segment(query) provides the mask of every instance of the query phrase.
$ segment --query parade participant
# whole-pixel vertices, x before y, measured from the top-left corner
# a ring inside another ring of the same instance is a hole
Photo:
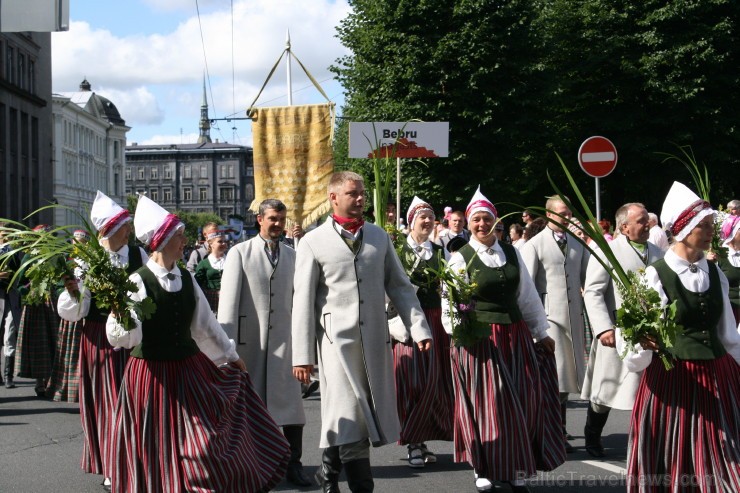
[[[615,347],[615,323],[616,311],[623,303],[617,287],[607,271],[597,258],[592,257],[588,264],[584,289],[584,303],[594,334],[581,398],[590,402],[584,431],[586,450],[592,456],[599,458],[606,456],[601,441],[601,435],[611,409],[632,410],[640,376],[628,370]],[[639,271],[663,257],[663,250],[647,241],[650,233],[648,213],[644,206],[638,203],[627,203],[616,211],[615,228],[620,233],[610,244],[610,248],[624,271]],[[597,251],[604,261],[609,262]]]
[[[364,223],[365,187],[361,176],[352,172],[339,172],[332,175],[327,190],[333,213],[326,222],[303,237],[297,248],[294,302],[292,322],[294,376],[304,383],[309,383],[318,347],[322,426],[320,445],[323,449],[322,463],[316,477],[325,492],[336,492],[339,473],[343,466],[352,492],[371,492],[374,487],[370,466],[369,445],[380,446],[399,439],[399,427],[394,388],[393,358],[385,308],[386,292],[420,349],[425,352],[431,348],[431,334],[412,286],[400,263],[388,234],[377,226]]]
[[[20,260],[18,255],[13,255],[7,259],[0,257],[0,294],[0,343],[3,347],[4,365],[3,372],[4,384],[7,389],[15,388],[14,379],[14,365],[17,334],[17,323],[20,319],[21,311],[20,296],[17,289],[17,283],[9,283],[20,266]],[[10,246],[5,243],[5,236],[8,232],[6,223],[0,223],[0,255],[6,255],[10,250]]]
[[[115,350],[107,340],[105,329],[108,312],[98,307],[88,291],[74,279],[69,279],[65,284],[66,289],[60,296],[57,306],[60,315],[66,322],[81,322],[81,335],[79,359],[79,395],[81,424],[84,435],[81,468],[87,473],[104,475],[103,486],[109,490],[111,473],[109,459],[110,455],[116,453],[110,448],[117,399],[129,350]],[[132,273],[146,263],[148,258],[145,252],[130,241],[132,219],[130,213],[101,191],[97,191],[90,213],[91,224],[98,231],[98,241],[108,253],[113,265]],[[78,261],[79,267],[79,277],[89,267]]]
[[[218,311],[221,283],[228,246],[227,231],[217,230],[207,234],[206,241],[210,254],[198,264],[195,270],[195,278],[205,295],[213,312],[217,313]]]
[[[78,321],[69,321],[63,317],[58,304],[57,309],[61,319],[58,330],[57,342],[53,362],[52,373],[46,391],[46,396],[56,402],[79,402],[79,357],[82,323]],[[84,229],[78,229],[73,232],[72,241],[76,243],[86,243],[90,238],[89,234]]]
[[[625,360],[631,371],[643,371],[632,415],[627,458],[628,492],[695,491],[704,493],[740,491],[740,417],[736,404],[740,398],[740,337],[731,310],[726,276],[712,263],[707,261],[703,253],[711,245],[715,211],[682,183],[674,182],[663,204],[660,220],[673,236],[673,244],[663,258],[646,268],[647,284],[658,292],[664,305],[676,301],[675,322],[683,326],[670,348],[663,347],[658,340],[644,339]],[[653,351],[667,352],[672,358],[673,368],[667,371],[660,358],[653,357]],[[622,352],[622,341],[617,327],[617,350]]]
[[[736,322],[740,325],[740,220],[734,224],[723,244],[728,250],[727,258],[718,257],[718,265],[729,281],[729,294],[732,308]]]
[[[24,378],[35,379],[35,393],[42,398],[46,398],[46,389],[51,373],[58,329],[60,321],[56,311],[57,285],[49,289],[41,303],[37,304],[22,303],[23,308],[18,326],[15,366],[15,375]],[[22,298],[30,292],[30,282],[25,276],[25,268],[21,267],[21,272],[19,276],[19,293]],[[51,232],[53,228],[49,225],[41,224],[32,229],[37,232],[42,231]],[[31,259],[30,254],[26,252],[20,266],[26,265]]]
[[[195,246],[188,259],[187,268],[190,272],[194,273],[199,263],[209,255],[209,246],[207,240],[208,235],[218,230],[218,225],[214,222],[208,222],[203,225],[202,230],[203,243]]]
[[[465,224],[465,214],[461,211],[455,211],[450,214],[450,217],[448,223],[448,229],[440,233],[437,238],[436,243],[445,248],[452,238],[460,237],[466,241],[470,240],[470,232],[464,228]]]
[[[564,442],[560,430],[558,388],[553,374],[555,342],[547,334],[548,322],[531,278],[517,249],[496,240],[493,229],[498,216],[495,207],[478,189],[465,211],[472,236],[469,243],[453,254],[448,268],[475,282],[475,321],[491,326],[491,335],[480,340],[471,346],[452,345],[452,367],[455,390],[455,462],[467,461],[475,470],[477,491],[492,491],[492,480],[511,483],[512,492],[529,492],[522,480],[534,474],[536,468],[551,470],[565,461]]]
[[[244,364],[215,317],[191,273],[177,265],[185,247],[184,224],[145,196],[139,196],[134,224],[137,238],[151,249],[151,257],[147,264],[130,276],[138,290],[130,295],[135,302],[151,297],[156,305],[156,313],[127,332],[112,313],[107,322],[108,339],[116,347],[133,348],[124,375],[116,410],[116,422],[113,434],[113,492],[162,491],[206,491],[219,492],[268,491],[283,477],[288,457],[287,443],[254,390]]]
[[[590,255],[579,241],[568,237],[565,231],[570,224],[571,212],[568,206],[557,196],[549,198],[546,204],[548,222],[544,230],[529,240],[520,250],[525,264],[533,280],[546,311],[550,327],[547,332],[555,341],[558,378],[561,396],[563,433],[568,439],[572,439],[565,429],[568,394],[573,393],[580,395],[586,367],[585,332],[581,291],[585,278],[586,270]],[[573,452],[572,446],[566,442],[566,451]]]
[[[426,463],[436,462],[436,456],[427,447],[425,442],[431,440],[452,440],[454,389],[452,385],[450,353],[450,338],[442,326],[441,315],[440,281],[425,271],[427,267],[438,271],[441,267],[442,247],[428,241],[434,225],[435,216],[431,206],[415,196],[406,214],[411,229],[401,252],[401,261],[413,284],[417,289],[416,294],[429,326],[432,331],[433,342],[431,351],[421,352],[413,342],[402,323],[390,323],[391,327],[399,327],[399,333],[391,332],[395,339],[393,347],[398,413],[401,427],[399,444],[408,446],[408,466],[422,469]]]
[[[232,248],[227,256],[222,283],[223,293],[218,314],[218,318],[228,336],[236,341],[237,352],[246,365],[256,390],[276,423],[281,426],[290,446],[290,460],[286,474],[287,481],[298,486],[308,486],[312,484],[304,474],[301,461],[303,446],[303,428],[306,421],[302,401],[300,384],[292,375],[291,313],[293,306],[293,281],[295,269],[295,251],[280,241],[285,224],[287,212],[286,205],[277,199],[268,199],[260,202],[257,219],[260,229],[257,236]]]

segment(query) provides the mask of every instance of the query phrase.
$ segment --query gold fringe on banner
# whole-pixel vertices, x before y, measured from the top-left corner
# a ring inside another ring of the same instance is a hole
[[[264,199],[272,198],[281,200],[287,206],[289,223],[299,223],[305,228],[330,210],[327,191],[328,182],[334,170],[332,139],[334,127],[335,107],[334,103],[327,104],[258,108],[250,109],[252,119],[255,198],[250,207],[252,211],[257,212],[260,204]]]

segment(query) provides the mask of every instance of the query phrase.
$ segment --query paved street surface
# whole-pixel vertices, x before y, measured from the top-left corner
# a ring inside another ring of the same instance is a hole
[[[32,380],[17,379],[18,388],[10,390],[0,386],[0,492],[48,492],[63,493],[102,492],[101,477],[82,473],[79,467],[82,442],[78,404],[63,404],[39,399],[35,396]],[[593,491],[610,493],[624,490],[624,473],[629,412],[613,411],[606,428],[604,441],[609,455],[606,461],[592,460],[583,448],[583,426],[585,422],[586,402],[570,402],[568,430],[576,438],[572,443],[577,449],[563,466],[552,472],[544,473],[529,483],[535,493],[555,492],[562,493]],[[405,447],[390,445],[372,450],[372,462],[377,492],[431,493],[436,492],[475,492],[473,474],[468,464],[457,464],[452,461],[452,444],[445,442],[428,442],[429,448],[437,453],[438,462],[420,470],[407,468]],[[307,417],[303,463],[312,476],[319,462],[318,436],[320,431],[320,396],[315,394],[304,401]],[[316,491],[318,487],[295,489],[284,483],[278,486],[277,491]],[[350,492],[343,477],[340,486],[343,492]],[[497,492],[506,493],[509,488],[501,487]]]

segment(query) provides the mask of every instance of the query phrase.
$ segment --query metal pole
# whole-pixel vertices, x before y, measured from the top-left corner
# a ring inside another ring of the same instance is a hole
[[[288,106],[292,106],[292,87],[291,64],[291,44],[290,40],[289,29],[287,32],[286,44],[286,48],[287,80]]]
[[[595,202],[596,206],[596,220],[600,222],[600,216],[601,212],[600,207],[600,184],[599,179],[597,176],[595,179],[595,190],[596,198]],[[592,226],[597,227],[597,224]]]
[[[396,228],[400,229],[401,214],[400,199],[400,190],[401,168],[401,158],[397,156],[397,169],[396,198]]]

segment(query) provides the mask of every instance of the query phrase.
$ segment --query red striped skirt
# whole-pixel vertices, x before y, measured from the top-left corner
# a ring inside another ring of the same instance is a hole
[[[111,451],[111,439],[115,422],[115,410],[125,366],[130,351],[126,349],[115,350],[108,341],[104,322],[85,319],[82,323],[79,360],[80,378],[80,390],[79,395],[81,422],[84,434],[81,467],[86,473],[102,474],[109,478],[111,473],[107,459]]]
[[[79,376],[79,359],[81,332],[81,322],[70,322],[66,320],[61,320],[59,327],[55,354],[51,377],[46,390],[46,396],[58,402],[78,402]]]
[[[49,301],[40,305],[24,305],[19,323],[16,348],[15,371],[16,375],[24,378],[43,379],[49,378],[51,374],[54,354],[56,345],[57,333],[60,321],[53,302]]]
[[[129,359],[118,402],[113,451],[117,451],[112,478],[114,492],[257,492],[270,490],[283,478],[289,456],[288,444],[253,388],[249,374],[230,367],[218,368],[201,352],[184,360],[174,361],[153,361],[133,357]]]
[[[661,361],[656,357],[642,375],[633,410],[628,444],[627,481],[629,492],[707,492],[740,492],[740,368],[731,355],[727,354],[714,360],[675,360],[673,370],[666,371]]]
[[[444,440],[449,441],[453,439],[454,393],[452,382],[450,351],[450,338],[443,328],[441,321],[441,308],[423,309],[432,332],[433,342],[431,351],[421,352],[413,341],[406,343],[395,343],[393,348],[397,403],[397,407],[401,428],[399,444],[403,445],[424,442],[430,440]]]
[[[452,351],[453,380],[455,387],[455,425],[454,430],[455,462],[467,461],[480,476],[499,481],[510,481],[527,478],[535,473],[535,468],[540,466],[552,469],[564,461],[565,455],[560,420],[552,418],[560,413],[556,371],[543,380],[540,375],[555,367],[554,356],[542,354],[541,359],[547,363],[547,368],[540,369],[535,347],[525,321],[510,325],[492,325],[492,336],[470,348],[454,347]]]

